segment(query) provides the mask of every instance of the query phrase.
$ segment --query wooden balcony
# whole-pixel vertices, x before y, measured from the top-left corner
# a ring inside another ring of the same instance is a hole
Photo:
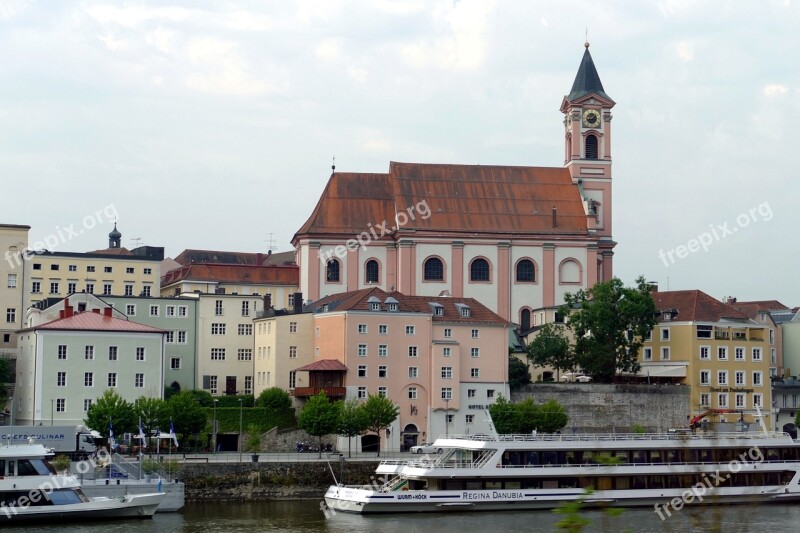
[[[329,398],[344,398],[346,391],[346,387],[296,387],[294,390],[290,391],[293,396],[300,398],[310,397],[318,394],[323,391],[324,391]]]

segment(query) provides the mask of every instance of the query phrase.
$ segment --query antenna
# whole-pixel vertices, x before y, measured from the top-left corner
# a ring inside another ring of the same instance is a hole
[[[269,236],[267,237],[266,241],[268,245],[268,251],[271,252],[274,250],[275,246],[274,233],[270,232],[266,234]]]
[[[137,238],[133,238],[129,239],[133,242],[135,248],[137,248],[142,245],[141,244],[142,238],[136,237]]]

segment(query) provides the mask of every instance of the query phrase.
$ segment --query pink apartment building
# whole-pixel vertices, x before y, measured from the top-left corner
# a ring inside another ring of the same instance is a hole
[[[508,398],[508,344],[510,324],[473,298],[413,296],[372,288],[327,296],[314,303],[314,361],[298,368],[297,372],[309,372],[308,387],[295,389],[295,397],[306,397],[323,388],[344,392],[345,397],[365,399],[368,394],[386,396],[400,406],[399,418],[380,439],[382,450],[399,450],[435,439],[438,435],[462,433],[486,433],[490,430],[486,409],[501,394]],[[353,445],[368,448],[375,446],[378,436],[369,434]]]

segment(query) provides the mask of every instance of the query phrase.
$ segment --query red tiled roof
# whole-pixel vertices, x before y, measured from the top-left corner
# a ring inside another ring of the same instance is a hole
[[[765,300],[761,301],[756,301],[734,302],[730,304],[732,307],[753,319],[757,318],[760,312],[766,313],[770,311],[784,310],[788,310],[788,307],[776,300]]]
[[[163,275],[161,281],[161,286],[164,287],[180,281],[207,281],[225,283],[286,285],[295,286],[299,285],[299,268],[295,266],[269,266],[226,264],[194,263],[170,271]]]
[[[389,174],[333,173],[314,211],[295,236],[315,234],[358,234],[385,222],[393,234],[397,214],[412,209],[414,216],[401,226],[407,230],[447,232],[587,234],[586,216],[578,188],[573,183],[567,168],[399,163],[391,161]],[[557,225],[553,226],[553,207],[557,210]],[[428,205],[416,208],[423,200]]]
[[[66,318],[61,318],[23,330],[21,331],[50,330],[91,331],[107,331],[122,332],[145,333],[164,333],[164,330],[138,323],[114,317],[109,317],[99,313],[91,312],[82,312]]]
[[[295,371],[346,371],[348,370],[346,366],[338,360],[322,359],[295,369]]]
[[[114,256],[130,256],[135,255],[131,251],[123,247],[124,248],[110,248],[98,250],[88,252],[86,253]]]
[[[264,253],[234,252],[210,250],[184,249],[174,260],[181,265],[187,265],[195,263],[232,264],[249,265],[272,266],[283,266],[295,264],[295,252],[293,251],[274,253]]]
[[[657,310],[678,309],[678,315],[673,319],[679,321],[690,321],[717,322],[724,319],[747,321],[749,317],[732,307],[718,300],[699,290],[685,290],[677,291],[657,292],[653,294]]]

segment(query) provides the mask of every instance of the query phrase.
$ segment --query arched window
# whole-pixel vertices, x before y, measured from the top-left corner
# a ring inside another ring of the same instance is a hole
[[[490,269],[488,261],[482,258],[477,258],[470,264],[470,280],[474,282],[477,281],[490,281]]]
[[[426,260],[424,264],[424,275],[423,277],[424,281],[444,281],[444,268],[442,260],[436,257],[431,257]]]
[[[530,329],[531,317],[531,313],[529,309],[526,308],[521,310],[520,315],[520,331],[524,332]]]
[[[379,283],[379,265],[377,260],[371,259],[366,262],[365,267],[365,283]]]
[[[517,263],[516,268],[516,282],[535,282],[535,270],[533,261],[526,259],[522,259]]]
[[[336,259],[330,259],[327,264],[326,269],[326,278],[327,282],[340,282],[340,262]]]
[[[588,134],[585,139],[585,159],[598,159],[598,137],[592,134]]]
[[[580,284],[582,281],[582,267],[579,262],[572,258],[568,258],[561,262],[559,269],[559,282],[562,284]]]

